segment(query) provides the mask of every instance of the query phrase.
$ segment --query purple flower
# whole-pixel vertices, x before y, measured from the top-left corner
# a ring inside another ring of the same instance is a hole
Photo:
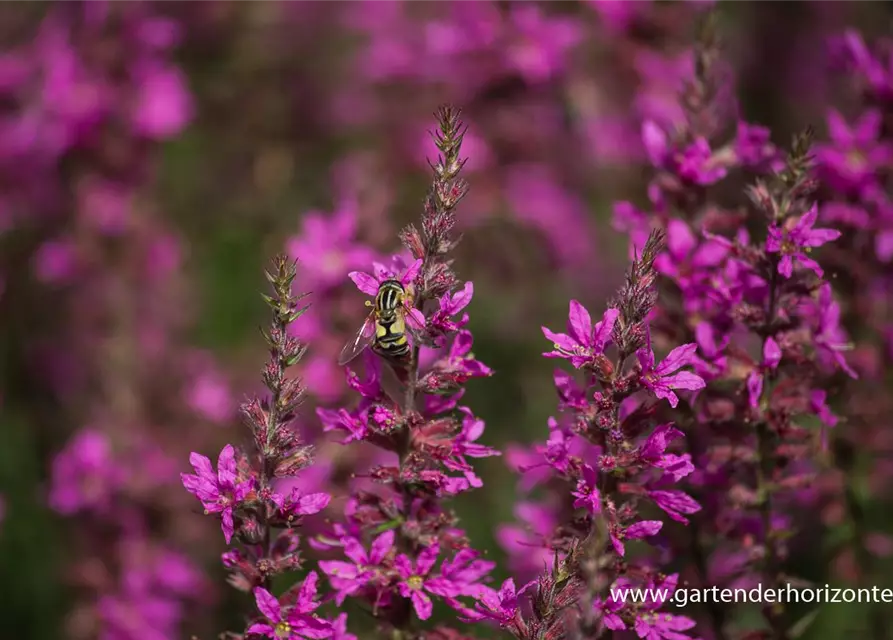
[[[693,360],[694,372],[706,380],[711,380],[719,377],[725,373],[728,365],[727,359],[723,354],[731,339],[729,335],[723,336],[721,340],[717,341],[716,329],[711,322],[701,321],[695,328],[695,336],[700,351]]]
[[[546,338],[552,341],[555,350],[542,354],[548,358],[560,358],[569,359],[575,368],[580,368],[592,362],[596,356],[601,355],[609,343],[614,325],[619,315],[619,310],[612,308],[606,310],[601,321],[593,326],[589,312],[577,300],[571,300],[569,307],[568,325],[568,334],[555,333],[545,327],[541,327]]]
[[[291,490],[288,496],[284,497],[277,493],[273,493],[272,500],[280,510],[280,514],[290,522],[306,515],[311,515],[321,512],[329,503],[331,498],[329,494],[320,492],[316,493],[305,494],[296,487]]]
[[[795,259],[805,267],[810,269],[819,277],[823,277],[823,271],[819,265],[806,255],[813,249],[840,237],[841,231],[830,229],[813,229],[817,216],[817,207],[814,203],[811,208],[794,224],[781,228],[774,223],[769,227],[769,235],[766,241],[766,250],[771,253],[780,253],[782,257],[778,266],[778,273],[789,279],[792,275]]]
[[[745,167],[758,168],[779,159],[778,149],[772,143],[769,129],[761,126],[749,124],[745,122],[739,122],[734,145],[735,154],[739,163]]]
[[[454,597],[459,595],[458,590],[455,585],[441,577],[432,577],[428,575],[436,561],[439,551],[439,546],[435,545],[423,550],[419,555],[415,565],[407,555],[400,555],[396,558],[395,565],[399,575],[402,579],[398,586],[399,591],[402,596],[410,599],[420,620],[426,620],[431,616],[433,608],[431,598],[424,592],[443,597]]]
[[[721,264],[729,252],[728,247],[718,242],[708,239],[700,244],[686,222],[673,218],[667,225],[667,251],[658,256],[654,263],[657,271],[674,279],[684,292],[698,279],[703,279],[706,271]]]
[[[468,323],[469,317],[466,312],[457,323],[451,318],[467,307],[473,296],[474,289],[472,282],[466,282],[465,287],[461,290],[452,294],[447,292],[439,299],[439,309],[429,318],[429,326],[432,330],[445,333],[458,331]]]
[[[462,429],[454,438],[452,442],[453,450],[453,455],[460,455],[478,458],[501,455],[501,451],[479,444],[475,443],[483,433],[485,425],[484,421],[474,415],[470,409],[466,407],[460,407],[459,411],[463,414]]]
[[[234,531],[233,508],[246,497],[254,485],[250,479],[237,484],[237,470],[235,456],[235,450],[232,445],[226,445],[219,455],[216,475],[208,458],[195,452],[190,454],[190,462],[196,472],[195,474],[180,474],[184,487],[201,501],[207,513],[220,513],[222,518],[222,528],[226,541],[230,544]]]
[[[266,617],[266,622],[253,623],[247,630],[247,634],[255,634],[279,640],[307,638],[314,639],[329,638],[333,633],[331,624],[311,614],[320,606],[316,599],[318,577],[315,572],[309,572],[298,592],[298,597],[294,606],[283,609],[278,600],[268,591],[261,587],[255,588],[254,593],[258,609]]]
[[[751,407],[758,408],[763,388],[765,372],[776,369],[782,357],[782,352],[778,344],[773,338],[768,337],[763,346],[763,358],[761,363],[749,374],[746,382],[748,391],[749,403]]]
[[[822,171],[822,176],[831,188],[846,192],[853,190],[860,194],[877,182],[876,172],[893,158],[890,147],[879,140],[881,132],[882,118],[881,113],[875,109],[864,112],[854,125],[848,125],[841,114],[833,109],[827,116],[830,144],[816,145],[815,157]]]
[[[116,490],[126,479],[125,469],[114,459],[112,449],[107,437],[99,431],[87,429],[81,431],[68,442],[65,449],[55,457],[52,467],[52,484],[50,490],[49,503],[52,508],[62,514],[70,515],[82,510],[93,510],[104,511],[112,506],[112,498]]]
[[[353,563],[341,561],[320,561],[319,566],[329,577],[329,581],[336,590],[336,604],[341,605],[346,597],[351,595],[367,584],[383,561],[390,552],[394,544],[395,534],[393,529],[380,534],[372,543],[368,553],[357,539],[350,537],[345,537],[340,540],[345,554]]]
[[[676,174],[687,183],[705,186],[713,184],[723,179],[727,174],[727,170],[713,153],[706,139],[699,137],[680,152],[672,149],[666,133],[654,121],[646,120],[642,127],[642,139],[646,150],[653,165]]]
[[[492,376],[493,372],[489,367],[477,360],[471,350],[473,345],[473,336],[471,332],[463,329],[457,333],[446,356],[435,364],[435,370],[445,373],[449,373],[468,378]]]
[[[421,311],[412,306],[412,297],[411,293],[414,281],[419,274],[423,263],[423,259],[417,259],[398,276],[393,270],[379,263],[374,264],[375,276],[362,272],[354,271],[347,274],[359,290],[371,296],[376,296],[382,282],[393,279],[398,280],[405,289],[407,294],[404,298],[403,305],[408,324],[416,329],[423,329],[425,325],[425,318]]]
[[[858,375],[850,366],[844,357],[843,352],[852,349],[844,330],[840,325],[840,305],[834,301],[830,283],[824,283],[819,292],[818,317],[818,323],[813,336],[814,343],[821,357],[834,363],[854,379],[858,379]]]
[[[138,97],[132,117],[133,123],[138,131],[148,138],[162,140],[174,137],[187,125],[193,114],[194,110],[191,97],[188,90],[185,76],[179,69],[154,62],[137,65],[132,72],[138,88]]]
[[[582,476],[572,494],[576,499],[573,504],[574,508],[585,508],[590,514],[596,514],[601,512],[601,497],[598,488],[598,474],[590,465],[583,465],[582,470]]]
[[[357,636],[349,633],[347,629],[347,613],[341,613],[332,623],[332,632],[331,640],[357,640]]]
[[[450,583],[456,588],[458,595],[479,598],[485,594],[492,593],[492,589],[484,585],[480,581],[486,578],[495,566],[494,562],[481,559],[479,552],[473,549],[467,548],[457,552],[452,559],[443,561],[440,572],[442,578]],[[448,602],[452,599],[448,598]]]
[[[360,441],[366,438],[369,433],[369,427],[367,417],[365,412],[359,413],[349,412],[345,409],[341,409],[335,410],[318,407],[316,411],[325,432],[336,431],[345,431],[347,435],[344,440],[339,441],[342,444],[347,444],[354,441]]]
[[[690,618],[658,611],[672,595],[675,591],[678,583],[678,574],[674,574],[657,583],[652,583],[646,586],[647,593],[660,594],[660,599],[648,598],[640,606],[635,619],[634,628],[639,638],[643,640],[689,640],[689,636],[680,632],[693,628],[696,623]]]
[[[667,513],[674,520],[687,524],[690,521],[682,514],[689,514],[699,512],[702,507],[693,498],[681,491],[675,490],[654,490],[647,493],[648,497],[652,499],[658,507]]]
[[[694,391],[705,388],[706,384],[703,378],[694,373],[678,370],[684,366],[693,364],[698,344],[690,343],[673,349],[659,365],[655,366],[655,358],[651,345],[650,330],[647,334],[647,341],[645,346],[637,351],[636,355],[641,367],[640,380],[641,384],[653,393],[658,399],[666,399],[674,409],[678,403],[678,398],[672,390],[687,390]]]
[[[449,469],[464,472],[466,478],[473,487],[479,487],[483,486],[481,479],[475,474],[470,466],[465,460],[465,456],[476,458],[488,457],[501,455],[500,451],[475,442],[483,435],[485,425],[484,421],[474,415],[468,407],[459,407],[459,411],[463,414],[462,430],[454,436],[451,442],[452,449],[450,458],[443,461],[445,466]]]
[[[666,449],[671,441],[684,435],[681,431],[675,428],[670,424],[663,424],[656,427],[641,446],[638,452],[639,459],[646,464],[661,469],[666,473],[671,474],[674,480],[677,481],[693,472],[694,467],[688,454],[681,456],[667,453]]]
[[[618,526],[611,526],[610,538],[612,545],[617,554],[621,556],[625,556],[625,547],[623,541],[628,540],[641,539],[655,535],[659,532],[663,525],[661,521],[651,520],[653,521],[641,521],[622,529]]]
[[[619,631],[627,629],[626,625],[618,612],[622,611],[624,607],[624,602],[620,599],[615,600],[613,594],[618,592],[618,598],[620,592],[629,590],[623,589],[618,586],[611,590],[611,596],[607,599],[598,598],[594,601],[593,606],[596,610],[601,612],[604,625],[609,629],[615,631]]]
[[[548,80],[560,72],[565,65],[568,55],[567,51],[578,43],[583,35],[577,23],[562,16],[545,15],[536,5],[521,5],[510,10],[508,18],[513,32],[519,34],[507,46],[504,55],[509,67],[514,69],[530,82],[542,82]]]
[[[475,605],[475,615],[469,616],[470,620],[477,620],[488,619],[496,621],[500,626],[504,627],[513,621],[519,613],[519,596],[536,582],[532,581],[523,586],[520,590],[516,590],[514,580],[510,578],[505,580],[498,591],[491,591],[483,595]]]
[[[300,259],[302,264],[302,272],[313,286],[327,288],[341,284],[346,272],[374,260],[374,252],[365,246],[356,243],[357,225],[357,212],[355,203],[346,201],[331,216],[318,212],[310,212],[303,215],[301,234],[290,239],[287,246],[289,254],[294,258]]]

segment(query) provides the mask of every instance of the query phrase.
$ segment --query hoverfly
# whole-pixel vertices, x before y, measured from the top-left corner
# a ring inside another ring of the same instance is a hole
[[[372,310],[355,336],[343,348],[338,360],[339,366],[344,366],[355,358],[369,346],[379,356],[392,361],[401,361],[411,352],[407,332],[407,317],[412,315],[409,295],[401,281],[394,279],[388,279],[380,283],[374,302],[367,301],[366,305],[371,306]]]

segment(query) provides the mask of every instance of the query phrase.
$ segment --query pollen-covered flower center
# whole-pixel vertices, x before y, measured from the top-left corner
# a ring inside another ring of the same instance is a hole
[[[864,153],[858,149],[852,149],[845,156],[847,168],[853,171],[860,171],[867,168],[868,162]]]
[[[786,237],[781,243],[780,248],[781,253],[786,254],[793,254],[797,252],[797,247],[790,239]]]
[[[644,381],[650,384],[656,384],[659,380],[659,376],[653,372],[649,372],[644,375],[643,378]]]
[[[419,590],[423,587],[424,581],[422,577],[417,575],[413,575],[408,578],[406,582],[408,587],[414,590]]]
[[[280,638],[287,638],[291,637],[292,633],[292,626],[287,622],[283,621],[276,624],[274,629],[275,637]]]

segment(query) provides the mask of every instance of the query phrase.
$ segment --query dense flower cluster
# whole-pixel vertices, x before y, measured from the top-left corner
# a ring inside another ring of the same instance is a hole
[[[770,144],[767,131],[739,121],[735,138],[722,144],[716,142],[725,127],[720,117],[716,42],[708,25],[696,54],[696,71],[683,94],[687,123],[671,133],[649,121],[643,124],[643,137],[656,173],[648,189],[653,215],[636,214],[631,226],[634,247],[654,223],[667,230],[669,249],[655,265],[672,286],[652,326],[665,342],[692,341],[691,360],[706,385],[683,406],[679,424],[686,430],[694,471],[690,480],[703,507],[689,541],[679,540],[680,548],[698,548],[700,557],[689,580],[708,586],[774,586],[788,578],[789,542],[797,533],[795,514],[811,500],[803,492],[821,473],[822,436],[808,425],[813,416],[824,426],[836,425],[822,380],[838,371],[857,378],[844,354],[849,348],[847,335],[839,323],[839,306],[813,250],[840,239],[840,230],[819,227],[815,177],[809,136],[798,137],[786,159]],[[708,190],[740,167],[764,175],[748,191],[751,215],[711,202]],[[772,637],[785,638],[795,623],[780,604],[762,610]],[[734,637],[727,625],[729,608],[712,607],[706,614],[716,638]],[[625,203],[616,211],[619,217],[635,209]],[[765,637],[756,629],[745,637]]]
[[[470,282],[461,287],[447,257],[456,244],[454,211],[468,189],[458,175],[465,161],[459,156],[465,130],[453,108],[443,108],[437,114],[439,130],[434,139],[441,154],[433,166],[434,178],[419,228],[410,224],[400,236],[411,257],[395,256],[390,264],[375,263],[373,273],[351,272],[350,277],[361,291],[380,300],[383,283],[396,282],[404,293],[396,310],[410,347],[405,354],[381,358],[377,338],[364,353],[365,376],[349,369],[348,382],[361,396],[355,409],[318,410],[325,429],[344,433],[344,444],[362,440],[391,453],[389,460],[368,472],[373,486],[355,489],[345,508],[346,521],[315,542],[318,548],[341,549],[348,560],[322,561],[319,566],[328,576],[339,603],[349,596],[368,602],[374,616],[383,626],[408,632],[415,628],[413,616],[425,621],[432,616],[433,598],[471,616],[473,603],[493,591],[485,584],[494,563],[481,559],[458,526],[455,515],[443,506],[444,500],[482,485],[468,459],[495,455],[499,452],[477,442],[484,430],[484,423],[459,402],[467,379],[492,375],[492,370],[474,358],[466,308],[472,300],[473,286]],[[385,318],[376,307],[357,338],[385,337]]]
[[[30,10],[0,8],[0,183],[0,305],[2,422],[0,508],[7,629],[24,636],[55,597],[69,598],[46,628],[75,640],[165,640],[222,633],[223,639],[456,640],[502,636],[531,640],[638,637],[643,640],[784,640],[827,636],[825,620],[878,640],[891,635],[890,612],[871,602],[858,615],[784,603],[667,603],[675,588],[882,584],[893,550],[886,514],[893,483],[890,386],[893,381],[893,40],[846,30],[818,44],[844,22],[886,15],[864,3],[800,3],[796,9],[734,9],[729,47],[718,41],[717,2],[563,2],[472,2],[55,3]],[[258,379],[241,344],[252,313],[239,283],[259,253],[286,241],[267,274],[272,322],[262,333],[270,355]],[[420,219],[398,233],[415,188],[434,174]],[[432,163],[425,105],[461,103],[470,130],[451,106],[438,110]],[[605,202],[624,197],[613,205],[613,232],[598,227]],[[638,588],[662,589],[663,598],[623,599]],[[783,137],[813,120],[824,123],[783,145]],[[240,405],[231,389],[262,386]],[[7,554],[34,532],[34,551]],[[33,605],[19,619],[17,597]]]
[[[24,351],[29,375],[40,389],[41,406],[68,407],[65,413],[52,409],[42,417],[67,441],[48,467],[48,505],[66,520],[62,530],[76,551],[63,577],[78,595],[65,623],[68,637],[169,638],[179,633],[189,610],[202,611],[214,589],[198,567],[195,543],[200,534],[183,516],[191,506],[174,491],[182,446],[203,433],[202,425],[225,423],[230,414],[225,380],[209,356],[184,347],[178,270],[182,261],[181,241],[162,219],[144,190],[157,165],[158,144],[179,135],[192,117],[192,99],[184,76],[172,58],[181,36],[181,25],[146,5],[116,6],[104,3],[48,5],[31,38],[20,38],[2,54],[0,78],[0,171],[3,175],[0,222],[14,266],[7,275],[11,296],[29,285],[42,287],[53,311],[27,320],[35,336]],[[184,425],[192,432],[183,439]]]
[[[656,303],[654,263],[664,244],[659,232],[650,236],[628,271],[626,281],[598,322],[594,323],[588,311],[574,299],[570,304],[567,334],[542,329],[554,348],[544,356],[567,360],[583,377],[579,380],[564,370],[556,370],[555,378],[563,419],[550,421],[550,439],[529,452],[516,452],[512,461],[520,472],[534,476],[527,486],[547,482],[557,499],[534,507],[536,517],[550,522],[550,530],[537,542],[555,555],[551,569],[521,589],[526,598],[514,598],[477,615],[494,619],[519,638],[594,636],[601,630],[634,630],[642,637],[687,637],[677,633],[694,627],[695,621],[684,616],[659,611],[661,602],[621,602],[608,597],[605,588],[674,588],[679,575],[664,576],[655,565],[627,557],[627,542],[652,538],[662,530],[664,522],[649,518],[642,506],[650,502],[672,519],[687,524],[687,515],[700,511],[700,506],[691,496],[673,486],[695,471],[690,456],[676,452],[683,433],[670,422],[657,423],[655,406],[664,401],[675,409],[680,401],[677,392],[695,392],[705,387],[705,380],[688,369],[695,363],[696,343],[681,345],[657,363],[651,340],[648,319]],[[531,600],[529,610],[521,608],[524,599]],[[524,546],[508,548],[523,554]]]

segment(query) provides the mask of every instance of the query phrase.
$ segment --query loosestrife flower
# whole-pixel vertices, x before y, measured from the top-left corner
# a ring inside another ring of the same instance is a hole
[[[602,355],[604,350],[608,343],[619,313],[617,309],[609,309],[604,313],[602,320],[593,325],[588,311],[577,300],[571,300],[568,321],[568,334],[555,333],[543,326],[542,330],[545,336],[554,343],[554,352],[544,353],[545,357],[567,359],[578,369],[591,362],[598,356]]]
[[[258,609],[266,618],[266,622],[256,622],[248,627],[247,633],[278,639],[290,639],[305,638],[318,639],[330,637],[333,633],[331,625],[311,614],[320,606],[316,599],[318,576],[312,571],[304,580],[297,594],[296,602],[284,610],[278,599],[262,587],[255,588],[254,593]]]
[[[778,273],[787,278],[792,276],[795,261],[814,272],[819,277],[823,277],[823,271],[817,262],[806,255],[813,249],[840,237],[841,231],[830,229],[814,229],[818,214],[817,207],[814,203],[808,211],[795,221],[791,219],[789,224],[783,227],[773,223],[769,230],[769,235],[766,242],[766,250],[771,253],[779,253],[782,257],[778,265]]]
[[[424,549],[419,555],[415,563],[408,557],[402,554],[396,557],[395,564],[398,574],[401,579],[397,586],[402,596],[411,600],[416,613],[420,620],[427,620],[431,615],[433,606],[429,596],[425,592],[442,597],[448,597],[457,595],[457,587],[449,581],[437,576],[428,576],[439,554],[439,548],[435,545]]]
[[[693,364],[695,352],[697,348],[697,344],[689,344],[674,348],[660,364],[655,365],[655,358],[651,345],[650,332],[647,333],[646,345],[635,352],[641,368],[640,383],[658,398],[667,400],[674,409],[678,403],[678,398],[672,390],[685,390],[694,391],[705,388],[705,380],[695,373],[686,371],[678,371],[683,367]]]
[[[337,589],[336,598],[336,603],[340,606],[346,597],[352,595],[369,582],[377,575],[377,570],[394,547],[395,534],[392,529],[383,533],[373,540],[368,553],[357,539],[350,537],[341,538],[340,544],[351,563],[340,561],[320,561],[319,566],[327,574],[332,585]]]
[[[821,178],[819,219],[842,230],[843,234],[821,258],[840,286],[825,281],[801,310],[809,320],[813,350],[820,364],[820,378],[808,399],[808,406],[821,421],[820,446],[832,456],[834,473],[821,485],[819,502],[825,514],[834,514],[835,524],[853,532],[844,544],[837,545],[832,561],[837,573],[859,586],[870,586],[876,574],[877,559],[887,554],[873,543],[878,533],[861,516],[883,504],[882,490],[889,487],[889,472],[877,445],[885,440],[893,404],[889,392],[889,362],[893,344],[889,308],[890,259],[893,254],[893,209],[889,195],[893,142],[888,124],[893,106],[893,74],[890,62],[891,40],[885,36],[869,42],[853,28],[836,35],[829,44],[830,53],[850,91],[848,110],[854,116],[845,118],[836,108],[827,112],[827,139],[816,144],[817,171]],[[875,638],[889,636],[889,623],[882,607],[870,606],[865,610],[866,627]],[[846,488],[857,485],[874,487],[870,494],[857,496]]]
[[[185,397],[194,382],[188,372],[192,353],[184,337],[178,237],[160,215],[150,185],[158,167],[160,144],[181,134],[194,115],[188,82],[174,60],[183,23],[154,6],[120,8],[94,4],[53,6],[17,23],[17,37],[3,48],[0,84],[0,167],[5,183],[0,199],[0,235],[17,231],[32,239],[33,255],[20,258],[33,269],[34,287],[47,286],[54,290],[45,303],[65,322],[32,328],[21,352],[41,378],[41,397],[57,408],[56,423],[76,426],[52,462],[48,505],[67,519],[71,566],[60,573],[76,595],[60,636],[173,638],[184,634],[183,622],[204,617],[213,590],[196,565],[202,552],[186,553],[196,536],[182,520],[195,506],[184,493],[175,490],[179,458],[207,434],[207,422],[215,419]],[[0,266],[0,296],[6,280]]]
[[[430,619],[437,599],[463,616],[474,610],[471,604],[493,592],[486,584],[494,563],[477,558],[453,514],[442,505],[447,498],[483,485],[467,460],[496,455],[500,452],[479,443],[485,424],[467,407],[458,405],[466,381],[494,373],[471,353],[473,337],[465,327],[474,290],[472,283],[461,286],[446,257],[458,241],[453,236],[455,209],[468,187],[457,175],[465,162],[459,159],[463,130],[456,111],[447,107],[438,111],[439,132],[434,139],[442,155],[434,165],[435,179],[426,202],[420,230],[410,225],[399,236],[413,257],[409,265],[395,257],[392,266],[375,263],[373,274],[352,271],[350,278],[366,295],[375,296],[384,280],[396,279],[408,292],[399,311],[405,318],[411,352],[405,358],[383,359],[368,349],[364,355],[366,375],[348,369],[348,383],[362,396],[355,409],[317,409],[325,429],[347,432],[344,444],[357,440],[368,443],[392,454],[388,463],[373,467],[367,477],[377,486],[372,490],[355,487],[345,509],[346,521],[318,539],[317,544],[343,551],[349,561],[327,560],[320,563],[341,604],[348,596],[366,601],[381,628],[395,632],[409,627],[413,618]],[[452,638],[459,632],[441,626],[436,633]],[[439,569],[434,564],[443,556]]]
[[[657,264],[674,287],[663,293],[645,342],[652,336],[682,344],[657,366],[649,344],[638,351],[644,388],[677,406],[672,375],[678,362],[693,364],[695,373],[683,375],[681,387],[696,390],[686,409],[689,452],[682,457],[667,450],[673,441],[682,441],[682,432],[667,424],[655,428],[640,459],[690,481],[694,495],[654,483],[638,489],[675,521],[697,520],[700,532],[709,531],[716,545],[708,547],[698,535],[684,542],[679,552],[701,549],[705,585],[777,584],[789,553],[784,541],[793,534],[793,519],[787,514],[797,503],[797,488],[809,483],[821,467],[810,457],[812,433],[798,421],[824,403],[821,360],[832,352],[845,364],[839,348],[821,346],[816,337],[828,326],[828,346],[844,344],[831,310],[823,327],[821,304],[830,306],[831,292],[813,250],[840,239],[840,230],[817,228],[819,206],[808,198],[816,189],[808,138],[800,135],[784,157],[771,147],[765,132],[739,121],[735,139],[725,143],[717,134],[727,130],[717,99],[719,82],[717,43],[709,22],[694,52],[695,72],[683,88],[684,122],[677,126],[673,141],[647,122],[642,134],[656,175],[649,186],[649,198],[656,209],[651,219],[640,219],[630,233],[632,245],[641,246],[641,228],[661,227],[684,241],[685,251],[667,251]],[[643,603],[630,612],[628,603],[602,597],[596,601],[596,613],[610,629],[633,629],[641,638],[685,638],[695,621],[659,612],[662,603]],[[747,193],[759,216],[750,227],[766,229],[764,244],[743,228],[745,217],[710,202],[702,187],[724,178],[726,173],[743,167],[762,175]],[[788,629],[780,607],[763,611],[774,637],[786,637]],[[709,611],[714,636],[726,638],[726,611]],[[651,535],[661,522],[643,521],[641,534]],[[762,355],[757,363],[750,354],[757,343]],[[689,255],[709,256],[694,265]],[[817,304],[811,292],[826,292]],[[691,163],[695,157],[704,157],[706,164]],[[608,534],[616,537],[616,528],[608,524]],[[651,585],[664,580],[653,575]],[[689,375],[700,378],[686,384]]]
[[[220,513],[222,520],[222,528],[227,544],[230,543],[234,532],[233,509],[239,505],[253,488],[253,480],[249,477],[239,483],[237,473],[235,450],[232,445],[226,445],[220,453],[217,464],[217,472],[215,473],[208,457],[193,452],[190,456],[190,462],[195,470],[196,474],[181,474],[183,485],[202,502],[206,513]]]
[[[644,584],[640,577],[649,575],[649,568],[627,559],[627,541],[651,539],[663,529],[663,521],[643,519],[638,513],[643,501],[651,501],[679,522],[688,523],[683,514],[697,513],[701,506],[683,491],[665,488],[694,471],[689,457],[667,452],[670,441],[683,434],[666,424],[651,429],[638,392],[643,388],[676,407],[678,399],[670,389],[702,389],[706,383],[697,374],[679,369],[693,363],[694,343],[673,350],[664,362],[656,366],[649,335],[648,317],[656,302],[653,290],[656,258],[663,246],[663,234],[651,233],[627,273],[626,285],[618,291],[602,321],[594,327],[586,310],[575,301],[570,304],[568,335],[556,334],[544,328],[546,337],[556,343],[556,350],[544,356],[565,358],[585,375],[580,387],[568,375],[556,375],[556,385],[565,408],[573,417],[573,427],[565,430],[553,419],[548,444],[538,447],[553,478],[568,487],[567,510],[560,526],[551,530],[542,543],[554,552],[552,566],[531,585],[515,594],[513,582],[505,584],[501,593],[484,598],[476,609],[477,616],[495,620],[519,638],[558,637],[592,633],[599,621],[612,630],[627,628],[625,620],[634,621],[638,630],[650,621],[654,611],[632,602],[612,604],[610,610],[605,607],[603,590],[618,584]],[[581,456],[570,454],[572,444],[579,439],[591,447]],[[516,603],[521,594],[532,602],[528,611]],[[618,561],[606,564],[597,560],[607,552]],[[633,354],[638,354],[639,367],[624,365]]]
[[[263,295],[274,316],[270,327],[264,334],[272,355],[263,372],[263,381],[271,395],[266,399],[251,399],[242,404],[242,413],[252,432],[254,450],[250,455],[228,444],[221,450],[215,474],[208,457],[195,453],[189,457],[196,474],[181,474],[183,485],[202,502],[206,513],[220,514],[227,545],[235,540],[242,545],[224,553],[223,564],[232,574],[230,582],[239,589],[253,592],[262,619],[249,624],[245,633],[273,638],[327,638],[335,633],[333,623],[317,616],[317,573],[310,572],[301,585],[276,598],[269,589],[272,576],[300,568],[302,561],[298,550],[299,536],[296,529],[306,516],[318,513],[328,505],[331,496],[324,493],[305,493],[294,487],[287,495],[279,494],[274,485],[275,479],[292,477],[312,462],[312,447],[304,446],[291,426],[304,392],[299,379],[286,377],[286,370],[299,362],[305,351],[303,344],[289,334],[289,328],[307,309],[291,291],[297,273],[296,264],[284,256],[277,256],[266,276],[273,289],[273,295]],[[343,637],[345,623],[341,620],[338,631]]]

